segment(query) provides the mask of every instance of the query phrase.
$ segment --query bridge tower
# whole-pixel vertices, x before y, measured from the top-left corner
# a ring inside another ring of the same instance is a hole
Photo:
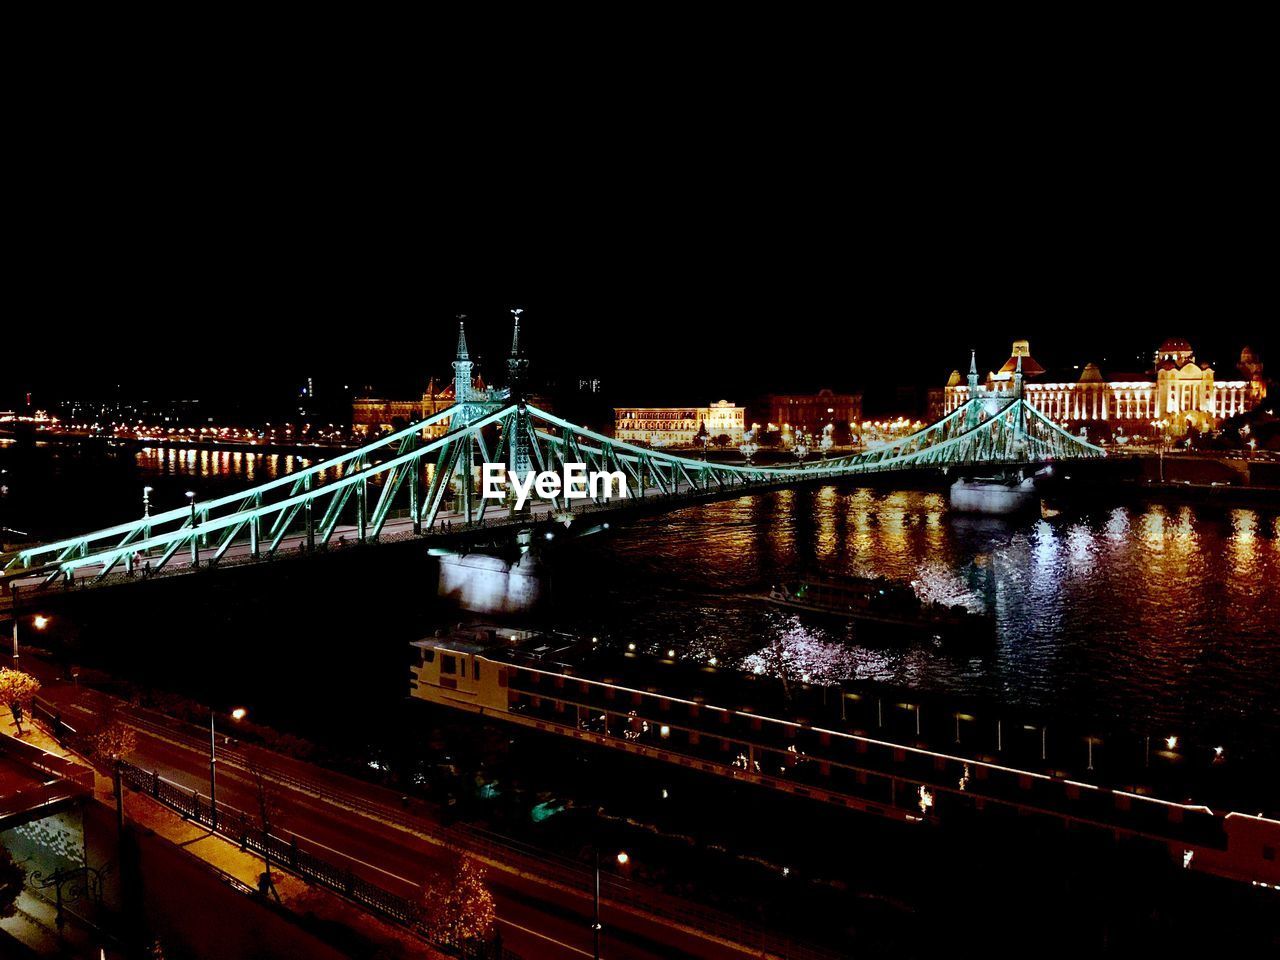
[[[978,373],[976,365],[976,350],[971,350],[971,361],[968,376],[968,409],[966,413],[966,422],[969,427],[977,426],[979,414],[979,408],[977,403],[978,391]]]
[[[511,310],[514,319],[513,334],[510,354],[507,363],[510,401],[518,406],[512,422],[513,435],[509,440],[509,469],[522,477],[531,467],[528,415],[524,397],[525,377],[529,361],[524,355],[520,340],[520,318],[523,308],[515,308]]]
[[[1023,400],[1024,385],[1023,381],[1022,356],[1020,353],[1016,359],[1016,364],[1013,381],[1013,391],[1012,396],[1018,401]],[[1015,441],[1021,441],[1025,433],[1026,417],[1024,406],[1019,402],[1017,410],[1017,418],[1014,425],[1014,431]]]
[[[454,382],[455,394],[455,404],[459,407],[456,415],[457,423],[451,423],[451,428],[470,421],[469,403],[472,399],[472,372],[473,364],[470,358],[465,333],[465,314],[459,314],[457,318],[458,322],[458,334],[456,358],[452,365],[455,372]]]

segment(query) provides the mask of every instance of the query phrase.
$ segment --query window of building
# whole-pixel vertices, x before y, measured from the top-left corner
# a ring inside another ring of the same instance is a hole
[[[478,681],[480,678],[480,664],[478,659],[473,661],[473,669],[474,679]]]
[[[441,659],[441,672],[444,674],[456,675],[456,660],[454,656],[450,655],[443,655]]]

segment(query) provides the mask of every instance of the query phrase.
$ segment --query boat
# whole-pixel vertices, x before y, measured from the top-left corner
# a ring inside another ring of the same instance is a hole
[[[990,477],[986,478],[962,478],[953,483],[950,489],[950,500],[952,511],[1001,515],[1019,513],[1034,507],[1038,502],[1035,477],[1011,478]]]
[[[986,642],[994,640],[994,619],[986,614],[976,613],[963,606],[922,600],[909,583],[885,578],[806,578],[775,584],[764,598],[776,606],[808,613],[850,620],[887,638],[926,637],[944,645]]]

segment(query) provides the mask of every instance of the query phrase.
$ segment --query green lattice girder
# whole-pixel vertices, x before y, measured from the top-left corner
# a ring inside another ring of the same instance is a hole
[[[983,464],[993,467],[1105,455],[1102,449],[1066,432],[1015,394],[977,396],[941,420],[908,437],[862,453],[783,466],[714,463],[619,442],[531,406],[470,403],[454,407],[332,459],[239,493],[195,503],[195,526],[190,505],[4,556],[7,576],[40,573],[51,580],[84,567],[99,567],[99,580],[138,554],[153,558],[152,571],[159,570],[183,548],[217,563],[234,543],[248,544],[251,557],[272,556],[289,534],[304,536],[307,548],[329,543],[354,500],[356,537],[362,541],[379,537],[399,496],[406,490],[414,533],[434,527],[450,483],[480,462],[509,462],[523,453],[525,439],[534,468],[558,470],[566,463],[584,463],[589,470],[622,471],[631,497],[698,495],[904,469]],[[461,482],[461,522],[468,527],[485,520],[485,506],[473,480]],[[425,439],[424,432],[450,419],[450,430],[435,439]],[[378,497],[370,509],[368,487],[377,478]],[[492,452],[485,434],[499,434]]]

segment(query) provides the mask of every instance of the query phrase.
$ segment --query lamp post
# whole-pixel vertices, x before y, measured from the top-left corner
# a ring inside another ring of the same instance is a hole
[[[209,761],[210,781],[210,801],[211,829],[217,829],[216,782],[216,713],[211,709],[210,716],[210,757]],[[239,707],[232,710],[230,714],[231,718],[236,721],[242,720],[247,714],[247,710]]]
[[[19,616],[15,605],[12,628],[13,650],[13,660],[16,669],[19,658]],[[32,619],[32,624],[35,630],[42,631],[46,629],[50,622],[50,618],[43,615],[38,614]]]
[[[593,937],[593,960],[600,960],[600,942],[602,926],[600,920],[600,877],[599,848],[597,844],[594,850],[594,884],[593,907],[593,921],[592,925]]]
[[[793,447],[793,452],[798,462],[802,462],[808,454],[810,450],[808,434],[798,434],[796,441]]]
[[[187,491],[186,495],[190,502],[192,535],[191,546],[191,563],[193,567],[198,567],[200,562],[199,549],[199,541],[195,532],[197,524],[196,495],[194,491]]]

